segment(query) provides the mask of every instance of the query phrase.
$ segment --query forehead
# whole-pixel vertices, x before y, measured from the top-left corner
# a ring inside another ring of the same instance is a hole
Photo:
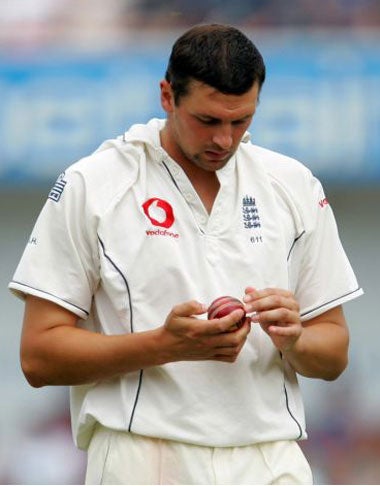
[[[230,117],[237,118],[252,115],[255,111],[258,100],[259,92],[259,87],[258,82],[254,84],[251,89],[242,95],[228,94],[223,93],[208,85],[195,80],[190,83],[188,93],[181,98],[181,103],[191,112],[211,116],[217,118]]]

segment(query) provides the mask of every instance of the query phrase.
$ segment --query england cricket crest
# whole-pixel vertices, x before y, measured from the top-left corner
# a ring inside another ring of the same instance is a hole
[[[242,213],[244,228],[248,229],[257,228],[261,227],[260,219],[257,208],[255,198],[247,195],[242,199]]]

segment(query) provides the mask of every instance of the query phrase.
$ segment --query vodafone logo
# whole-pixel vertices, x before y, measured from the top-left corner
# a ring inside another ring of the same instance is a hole
[[[325,199],[321,199],[318,204],[320,204],[318,205],[322,208],[328,205],[329,203],[327,198],[323,198]]]
[[[167,201],[157,198],[151,198],[142,204],[143,211],[145,215],[146,215],[153,225],[165,228],[170,228],[173,224],[175,219],[172,207]]]

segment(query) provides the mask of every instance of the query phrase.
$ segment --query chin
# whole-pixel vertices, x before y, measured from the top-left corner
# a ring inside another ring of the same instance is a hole
[[[213,162],[208,162],[196,163],[197,167],[207,172],[214,172],[222,168],[226,165],[227,162],[226,161],[222,162],[220,161],[217,161]]]
[[[214,171],[218,170],[222,168],[227,164],[230,159],[230,157],[227,158],[222,160],[209,160],[204,163],[206,170],[210,171]]]

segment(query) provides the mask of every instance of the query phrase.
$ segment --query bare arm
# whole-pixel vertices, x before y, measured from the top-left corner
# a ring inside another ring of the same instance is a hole
[[[298,304],[291,292],[279,289],[272,289],[256,290],[248,287],[245,299],[248,312],[257,312],[256,316],[252,317],[252,322],[258,322],[271,338],[274,344],[281,352],[296,372],[306,377],[319,378],[327,380],[334,380],[343,372],[347,365],[348,359],[349,333],[341,306],[335,307],[312,319],[301,323]]]
[[[77,327],[78,317],[67,310],[49,301],[28,295],[26,302],[21,345],[21,364],[25,375],[31,385],[37,387],[48,385],[74,385],[94,382],[149,367],[182,360],[216,360],[228,362],[235,361],[245,341],[250,329],[249,318],[239,332],[227,332],[241,317],[242,311],[236,311],[225,318],[208,321],[197,319],[196,315],[202,314],[206,310],[202,304],[192,301],[175,306],[168,316],[164,324],[150,331],[131,334],[115,335],[110,336],[85,330]]]

